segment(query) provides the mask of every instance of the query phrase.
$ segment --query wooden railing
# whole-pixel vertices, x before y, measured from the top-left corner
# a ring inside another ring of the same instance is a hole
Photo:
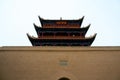
[[[84,39],[84,37],[82,36],[39,36],[39,39]]]

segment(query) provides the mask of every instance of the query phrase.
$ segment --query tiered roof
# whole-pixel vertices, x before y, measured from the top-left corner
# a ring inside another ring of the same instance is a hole
[[[84,18],[84,15],[83,17],[77,20],[65,20],[59,19],[61,20],[47,20],[40,17],[39,16],[40,23],[41,21],[42,28],[80,28]]]
[[[90,46],[94,40],[96,36],[96,34],[90,37],[85,37],[86,33],[88,30],[90,26],[91,25],[89,25],[85,27],[81,27],[82,21],[83,23],[84,15],[83,17],[77,20],[61,20],[63,19],[57,20],[47,20],[40,17],[39,17],[42,27],[40,27],[34,24],[35,29],[37,33],[38,37],[31,37],[28,33],[27,35],[29,39],[33,46]]]

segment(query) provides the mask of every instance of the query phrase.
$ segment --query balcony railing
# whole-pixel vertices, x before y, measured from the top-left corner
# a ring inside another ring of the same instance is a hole
[[[84,39],[86,37],[82,36],[77,36],[73,35],[71,36],[39,36],[39,39]]]

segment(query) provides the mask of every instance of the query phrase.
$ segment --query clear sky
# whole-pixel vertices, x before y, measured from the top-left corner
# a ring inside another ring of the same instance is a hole
[[[96,38],[92,45],[93,46],[120,46],[120,0],[0,0],[0,46],[31,46],[31,44],[26,35],[26,33],[29,33],[30,35],[37,36],[33,24],[34,23],[39,26],[40,24],[38,17],[39,16],[46,19],[60,19],[61,16],[63,20],[64,19],[78,19],[82,17],[83,16],[85,16],[82,26],[83,27],[89,25],[87,24],[91,24],[86,36],[90,36],[94,34],[94,33],[98,33],[97,34]]]

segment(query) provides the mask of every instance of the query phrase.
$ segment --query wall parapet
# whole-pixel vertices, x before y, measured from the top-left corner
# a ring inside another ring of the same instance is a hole
[[[41,46],[36,47],[28,46],[2,46],[4,47],[0,47],[0,51],[29,51],[27,50],[32,51],[120,51],[120,46],[101,46],[87,47],[81,47],[71,46],[73,47],[69,46],[43,46],[39,47]]]

